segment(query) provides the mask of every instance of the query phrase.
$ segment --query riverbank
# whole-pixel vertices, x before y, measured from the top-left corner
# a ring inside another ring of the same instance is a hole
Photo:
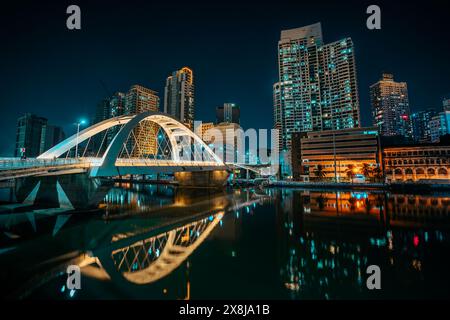
[[[287,181],[270,181],[268,185],[271,187],[305,188],[312,189],[330,189],[373,190],[400,191],[408,192],[415,191],[450,191],[450,184],[426,183],[389,183],[391,184],[383,183],[358,183],[342,182],[338,183],[334,182],[309,182]]]

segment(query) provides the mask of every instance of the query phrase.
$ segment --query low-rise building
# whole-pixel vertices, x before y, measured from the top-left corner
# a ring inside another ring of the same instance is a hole
[[[378,132],[376,127],[368,127],[366,128],[356,128],[341,130],[309,132],[302,135],[295,135],[296,139],[300,139],[300,143],[293,143],[292,158],[292,169],[295,174],[295,177],[298,181],[299,176],[307,175],[312,180],[323,180],[344,181],[353,180],[355,175],[362,174],[368,177],[378,168],[381,162],[381,155]]]
[[[383,157],[386,179],[387,182],[425,181],[433,180],[450,181],[450,145],[429,144],[427,145],[417,145],[393,146],[383,148]]]

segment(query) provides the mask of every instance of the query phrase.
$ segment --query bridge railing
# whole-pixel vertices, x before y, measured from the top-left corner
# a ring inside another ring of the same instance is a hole
[[[0,170],[10,170],[31,168],[38,167],[48,167],[70,165],[74,165],[83,163],[87,162],[83,159],[77,159],[73,158],[63,159],[43,159],[29,158],[25,159],[17,158],[0,158]]]
[[[115,165],[118,166],[171,166],[169,167],[178,166],[180,167],[185,166],[190,166],[188,167],[196,166],[201,167],[216,166],[214,167],[224,166],[214,161],[180,161],[168,160],[146,159],[140,159],[136,158],[136,159],[130,158],[132,159],[117,159]]]

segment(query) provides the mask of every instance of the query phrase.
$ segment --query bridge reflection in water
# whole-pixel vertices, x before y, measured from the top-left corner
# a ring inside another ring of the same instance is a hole
[[[41,287],[65,275],[67,266],[74,264],[80,267],[83,275],[92,279],[112,281],[124,290],[133,290],[133,286],[150,284],[166,276],[179,267],[202,243],[220,222],[227,211],[234,211],[260,202],[262,198],[249,191],[239,195],[207,190],[174,188],[169,186],[121,183],[116,183],[99,203],[99,215],[87,217],[80,212],[76,215],[71,214],[71,220],[55,232],[60,217],[34,211],[21,213],[5,214],[0,217],[1,228],[9,238],[0,253],[0,261],[9,261],[3,265],[6,273],[14,274],[14,268],[23,271],[13,283],[9,278],[4,293],[8,296],[24,298],[31,295]],[[19,261],[12,265],[10,261]]]
[[[197,189],[184,189],[161,186],[123,183],[114,185],[99,201],[97,211],[79,211],[75,214],[47,214],[28,212],[0,215],[2,235],[0,254],[2,295],[20,297],[74,298],[256,298],[285,298],[300,299],[443,297],[449,296],[450,278],[446,271],[450,249],[449,195],[423,195],[389,194],[378,192],[347,192],[275,189],[246,189],[211,193]],[[369,292],[365,287],[366,267],[371,264],[380,265],[383,273],[382,293]],[[80,265],[82,273],[82,290],[73,293],[65,287],[65,270],[69,264]]]

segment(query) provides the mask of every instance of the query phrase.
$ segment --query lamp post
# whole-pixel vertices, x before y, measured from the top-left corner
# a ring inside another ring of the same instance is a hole
[[[75,152],[75,158],[78,159],[78,142],[80,125],[82,125],[86,123],[86,121],[84,120],[82,120],[76,123],[77,127],[76,143]]]

